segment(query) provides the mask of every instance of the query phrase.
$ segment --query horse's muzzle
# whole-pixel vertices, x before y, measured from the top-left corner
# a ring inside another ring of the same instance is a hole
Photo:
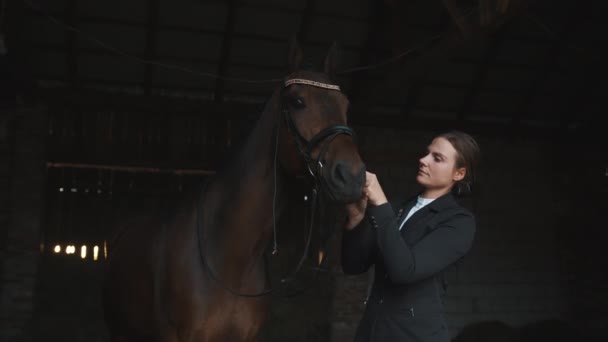
[[[350,161],[338,160],[328,165],[327,164],[324,171],[323,180],[328,195],[333,201],[341,203],[353,203],[361,198],[365,181],[365,173],[366,169],[364,164],[360,163],[359,167],[354,167]]]

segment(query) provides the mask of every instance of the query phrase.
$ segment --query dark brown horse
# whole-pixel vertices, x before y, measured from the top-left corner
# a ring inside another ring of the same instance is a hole
[[[290,48],[289,58],[290,72],[283,85],[274,92],[241,152],[226,171],[220,174],[197,196],[183,203],[169,221],[152,215],[129,225],[110,248],[104,294],[104,305],[106,320],[113,341],[256,341],[267,314],[269,296],[263,296],[269,288],[263,256],[272,238],[274,223],[284,206],[287,181],[296,175],[307,174],[314,178],[324,196],[337,203],[350,203],[361,197],[366,171],[353,140],[353,132],[346,124],[348,99],[330,79],[336,56],[335,45],[327,54],[324,73],[300,70],[301,53],[295,39]]]

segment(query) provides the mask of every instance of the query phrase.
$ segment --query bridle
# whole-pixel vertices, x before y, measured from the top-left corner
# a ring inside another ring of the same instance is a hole
[[[353,129],[345,125],[336,125],[330,126],[320,131],[309,140],[305,139],[298,130],[287,107],[282,103],[281,110],[284,117],[287,129],[294,141],[300,156],[306,164],[308,170],[314,181],[311,199],[311,209],[307,241],[303,254],[294,270],[287,277],[280,279],[283,284],[295,278],[302,266],[308,254],[318,202],[317,195],[321,185],[324,156],[331,142],[338,136],[344,134],[356,139]],[[203,251],[201,231],[202,227],[201,210],[205,190],[202,190],[201,202],[197,207],[196,226],[199,251],[201,260],[209,275],[218,285],[231,294],[242,297],[259,297],[268,295],[273,292],[273,287],[257,293],[241,293],[225,285],[215,274],[208,263]],[[280,126],[279,116],[277,116],[277,123],[275,127],[275,145],[273,166],[274,170],[273,213],[273,247],[272,254],[276,255],[278,251],[276,228],[276,217],[275,213],[276,203],[277,158],[278,152]],[[284,83],[284,89],[293,84],[301,84],[338,91],[342,91],[338,85],[319,82],[306,79],[288,77]],[[312,151],[322,142],[316,161],[312,156]],[[266,277],[269,284],[271,279],[268,274],[268,267],[266,267],[267,272]],[[315,268],[317,274],[321,268]],[[319,263],[323,263],[324,257]],[[301,289],[298,293],[304,292]]]
[[[294,123],[290,112],[284,104],[282,104],[282,110],[286,123],[287,129],[293,138],[299,154],[305,162],[310,174],[318,185],[321,179],[321,174],[323,166],[324,156],[331,142],[338,136],[342,134],[348,135],[355,139],[355,134],[351,127],[344,125],[336,125],[330,126],[322,130],[315,135],[308,141],[301,135]],[[285,88],[293,84],[301,84],[338,91],[342,91],[338,85],[323,83],[306,79],[296,78],[288,78],[284,83]],[[312,152],[316,146],[323,142],[320,151],[315,162],[312,157]]]

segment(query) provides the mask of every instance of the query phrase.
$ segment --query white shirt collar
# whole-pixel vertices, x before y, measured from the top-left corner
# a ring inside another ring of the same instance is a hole
[[[415,206],[419,207],[423,207],[435,200],[435,199],[424,198],[420,196],[417,197],[417,201],[415,205]]]

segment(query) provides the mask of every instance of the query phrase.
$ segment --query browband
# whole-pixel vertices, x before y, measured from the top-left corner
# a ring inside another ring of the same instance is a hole
[[[332,84],[323,83],[305,79],[293,78],[292,79],[288,79],[284,82],[284,86],[286,87],[292,84],[303,84],[328,89],[341,91],[340,86]]]

